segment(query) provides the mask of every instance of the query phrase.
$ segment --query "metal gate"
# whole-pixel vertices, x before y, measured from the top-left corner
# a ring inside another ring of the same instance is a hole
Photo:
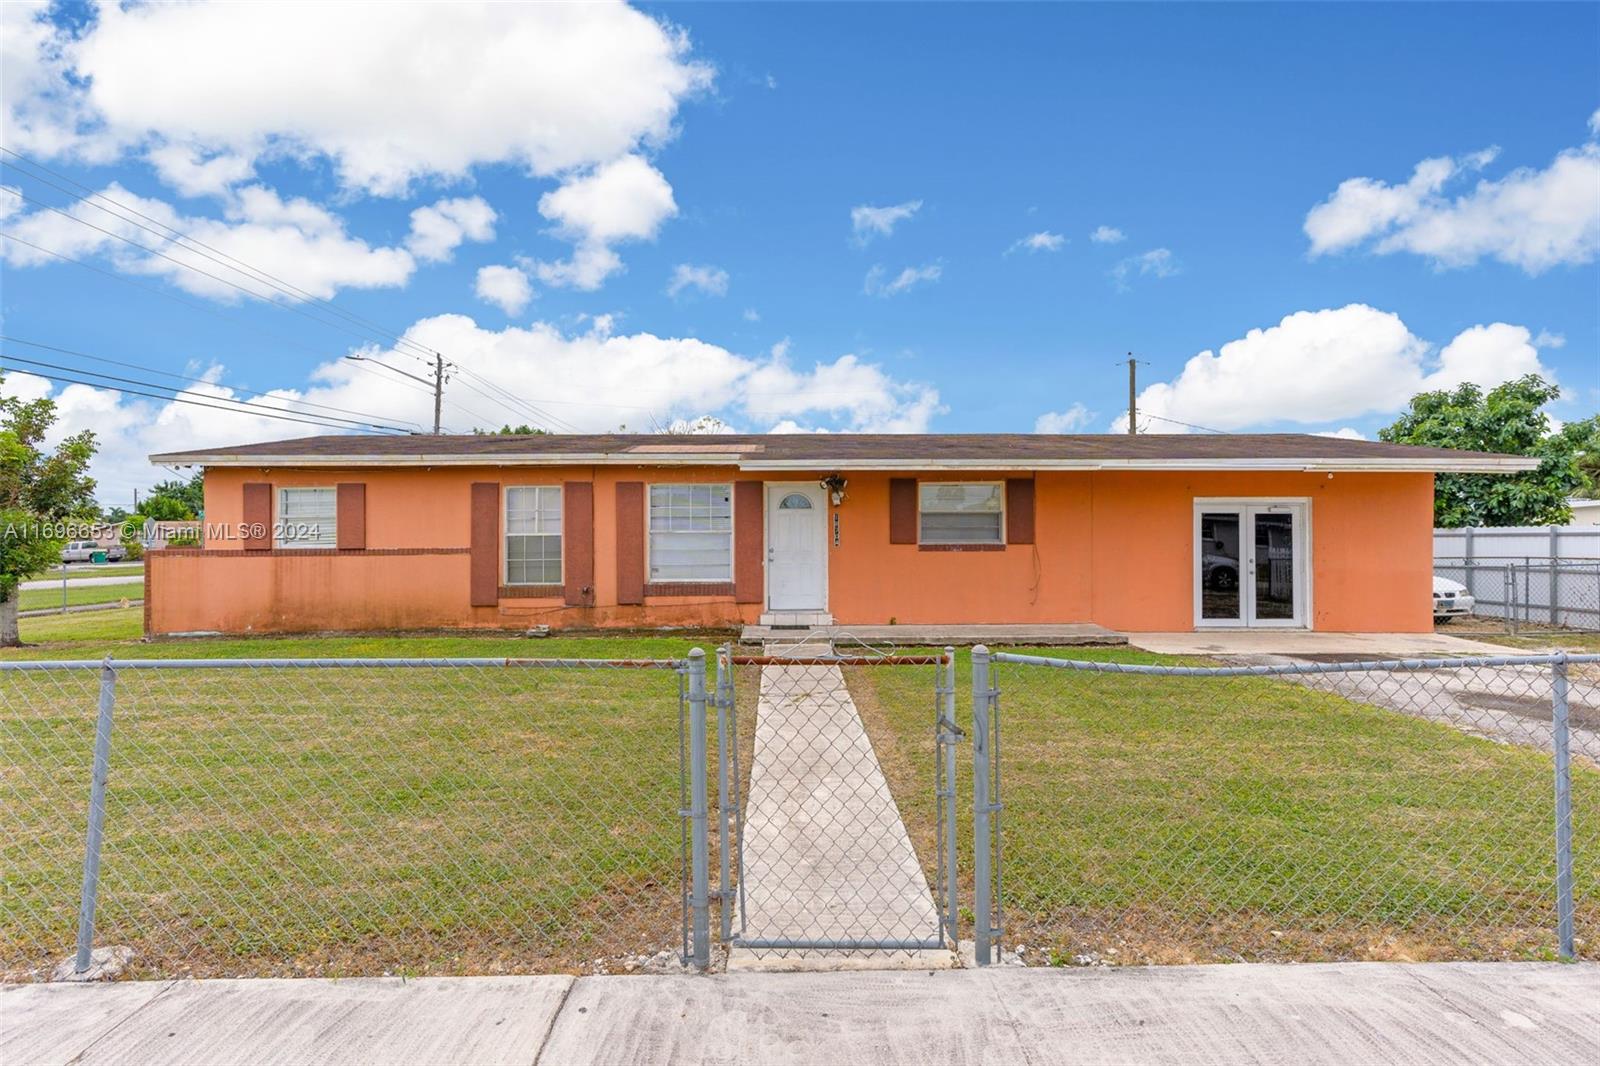
[[[708,703],[715,707],[716,752],[706,743],[706,791],[715,774],[715,840],[705,842],[707,873],[715,866],[718,887],[703,896],[718,903],[721,942],[757,956],[819,952],[883,953],[945,950],[956,940],[955,768],[956,747],[954,653],[836,655],[826,655],[739,655],[726,645],[717,651],[715,681]]]

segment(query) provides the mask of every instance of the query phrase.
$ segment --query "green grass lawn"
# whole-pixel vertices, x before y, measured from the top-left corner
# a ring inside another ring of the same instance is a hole
[[[521,657],[681,657],[697,645],[708,652],[734,636],[728,632],[685,632],[535,638],[497,632],[339,635],[264,636],[237,638],[169,638],[144,642],[142,608],[61,615],[48,615],[19,619],[24,648],[0,649],[0,660],[100,658],[109,653],[116,658],[341,657],[460,657],[510,656]]]
[[[671,671],[491,668],[464,670],[123,671],[119,676],[97,944],[127,944],[137,951],[136,975],[480,973],[591,969],[600,958],[678,946],[680,837],[678,679]],[[0,797],[0,974],[24,975],[67,954],[73,941],[98,673],[0,674],[0,746],[9,762]],[[141,643],[78,638],[24,650],[33,657],[399,656],[675,657],[708,640],[687,635],[534,640],[494,636],[342,637]],[[31,629],[31,640],[62,635]]]
[[[1550,756],[1465,735],[1453,729],[1280,680],[1149,678],[1057,672],[1008,664],[1000,668],[1004,925],[1007,945],[1027,945],[1032,961],[1070,962],[1079,955],[1126,963],[1345,959],[1540,958],[1555,950]],[[850,682],[869,724],[881,715],[893,746],[883,764],[910,825],[932,802],[928,678],[906,669],[851,670]],[[1600,937],[1600,773],[1580,760],[1573,781],[1580,951],[1593,956]],[[964,754],[958,783],[963,899],[970,902],[970,756]],[[1054,657],[1151,661],[1136,651],[1041,651]],[[969,686],[964,654],[959,692]],[[971,722],[965,696],[960,719]]]
[[[88,569],[83,569],[68,571],[71,577],[107,577],[140,576],[144,575],[144,564],[140,563],[113,563],[98,565]],[[52,571],[38,576],[42,578],[59,577],[59,571]]]
[[[67,585],[66,604],[73,605],[111,603],[125,598],[131,601],[142,600],[144,589],[142,581],[115,584],[83,586]],[[44,589],[26,589],[19,592],[19,611],[58,608],[62,605],[62,591],[59,587]]]

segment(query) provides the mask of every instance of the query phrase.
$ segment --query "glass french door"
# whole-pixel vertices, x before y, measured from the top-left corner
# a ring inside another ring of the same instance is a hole
[[[1199,503],[1195,510],[1196,562],[1195,585],[1195,621],[1197,626],[1305,627],[1308,584],[1306,557],[1306,506],[1302,503]]]

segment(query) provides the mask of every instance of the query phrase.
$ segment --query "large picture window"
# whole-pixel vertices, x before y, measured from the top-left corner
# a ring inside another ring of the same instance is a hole
[[[280,548],[331,548],[337,546],[337,490],[331,487],[319,488],[283,488],[279,490],[278,511],[275,533],[275,545]]]
[[[650,486],[648,526],[649,534],[649,579],[653,582],[724,582],[732,580],[733,534],[731,488],[729,484],[663,484]]]
[[[1002,484],[995,482],[956,482],[952,483],[920,483],[919,488],[919,539],[922,544],[1004,544]]]
[[[505,497],[506,584],[511,585],[539,585],[560,584],[562,580],[562,489],[558,486],[507,487]]]

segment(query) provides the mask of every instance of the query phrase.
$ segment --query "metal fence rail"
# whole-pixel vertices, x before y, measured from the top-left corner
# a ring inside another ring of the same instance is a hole
[[[987,652],[979,647],[973,657],[974,727],[975,936],[979,961],[991,962],[1002,938],[1028,961],[1087,963],[1346,959],[1489,959],[1592,955],[1600,938],[1600,656],[1563,654],[1446,660],[1221,667],[1151,666]]]
[[[955,790],[954,655],[948,648],[943,655],[826,654],[740,655],[725,647],[718,654],[718,731],[728,776],[717,784],[730,812],[718,829],[732,838],[720,850],[732,859],[720,868],[721,934],[727,945],[756,956],[944,950],[955,936]],[[917,693],[908,700],[878,700],[879,682]],[[753,729],[741,733],[740,721],[753,721]]]
[[[1600,630],[1600,559],[1485,558],[1464,559],[1442,558],[1435,560],[1434,574],[1460,582],[1475,601],[1471,616],[1457,621],[1462,626],[1490,622],[1495,629],[1515,632],[1522,628],[1549,626],[1587,631]]]
[[[0,663],[0,877],[0,977],[40,978],[77,943],[73,969],[87,968],[91,947],[129,946],[136,976],[454,973],[591,969],[677,945],[687,954],[690,927],[685,875],[691,850],[705,845],[706,806],[684,787],[695,718],[692,688],[697,660],[460,659],[189,659]]]

